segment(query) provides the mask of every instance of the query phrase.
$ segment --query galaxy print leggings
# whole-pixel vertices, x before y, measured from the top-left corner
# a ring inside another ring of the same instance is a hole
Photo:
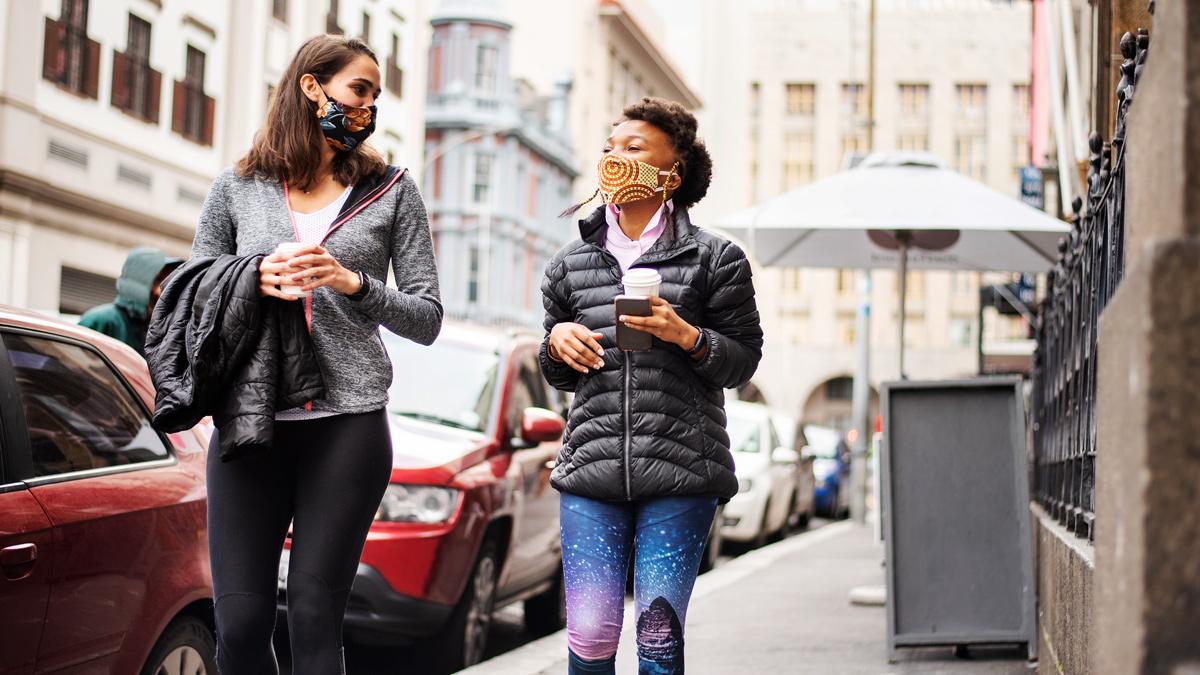
[[[561,527],[570,655],[569,675],[614,674],[617,648],[622,626],[628,566],[633,551],[635,611],[637,618],[637,646],[641,675],[677,674],[684,673],[684,649],[683,628],[688,605],[716,507],[715,497],[668,497],[625,503],[603,502],[565,493],[561,497]]]

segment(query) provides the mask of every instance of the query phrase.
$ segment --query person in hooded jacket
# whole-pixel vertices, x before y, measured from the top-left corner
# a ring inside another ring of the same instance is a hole
[[[748,259],[737,245],[693,225],[687,211],[707,193],[713,167],[693,115],[678,103],[647,97],[625,108],[604,145],[598,169],[600,188],[606,203],[578,222],[580,237],[560,250],[547,265],[542,285],[546,335],[539,354],[543,374],[553,386],[575,394],[562,447],[550,481],[561,493],[560,519],[568,624],[569,674],[614,673],[630,557],[632,553],[640,673],[683,673],[685,614],[717,504],[738,492],[727,432],[723,390],[748,383],[759,363],[763,341]],[[659,297],[651,297],[652,316],[615,316],[614,303],[626,271],[647,267],[662,276]],[[621,351],[615,340],[617,322],[654,336],[650,351]]]
[[[112,302],[94,307],[86,311],[78,321],[81,326],[95,330],[123,342],[144,355],[144,345],[150,316],[161,291],[162,284],[168,275],[182,263],[181,259],[168,257],[160,250],[149,247],[138,247],[131,250],[124,263],[121,274],[117,281],[117,298]]]
[[[258,293],[265,298],[302,304],[325,393],[301,406],[275,412],[271,448],[223,462],[210,452],[207,465],[208,523],[217,641],[217,665],[221,675],[265,675],[279,672],[272,641],[276,619],[281,552],[291,524],[290,556],[285,569],[287,617],[294,675],[345,673],[341,625],[364,543],[392,473],[392,450],[385,406],[394,371],[378,332],[381,326],[416,343],[430,345],[439,333],[443,314],[427,213],[413,178],[404,170],[390,166],[365,141],[374,129],[381,79],[377,58],[364,41],[337,35],[320,35],[303,43],[284,71],[269,104],[264,125],[247,154],[216,178],[203,205],[191,256],[264,256],[258,269]],[[386,284],[391,270],[397,286]]]

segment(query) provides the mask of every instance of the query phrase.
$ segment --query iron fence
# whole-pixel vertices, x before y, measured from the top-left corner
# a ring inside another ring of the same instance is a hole
[[[1033,479],[1035,499],[1054,517],[1079,536],[1091,540],[1094,535],[1097,375],[1097,325],[1099,316],[1120,283],[1124,266],[1125,166],[1126,117],[1147,55],[1150,34],[1141,28],[1136,36],[1126,32],[1120,44],[1124,59],[1117,91],[1117,126],[1111,142],[1105,143],[1098,133],[1091,134],[1086,200],[1076,197],[1073,207],[1072,232],[1059,243],[1060,258],[1048,279],[1047,296],[1040,305],[1032,388]]]

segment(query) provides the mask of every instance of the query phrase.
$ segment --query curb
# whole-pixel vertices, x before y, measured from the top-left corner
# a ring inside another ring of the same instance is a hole
[[[783,541],[749,552],[729,561],[698,577],[691,599],[692,603],[729,586],[775,563],[780,559],[838,536],[859,526],[852,521],[840,521],[815,530],[798,534]],[[567,658],[567,632],[563,630],[461,671],[459,675],[528,675],[566,664]],[[632,602],[626,602],[626,614],[631,612]],[[628,615],[625,622],[627,629],[631,625]]]

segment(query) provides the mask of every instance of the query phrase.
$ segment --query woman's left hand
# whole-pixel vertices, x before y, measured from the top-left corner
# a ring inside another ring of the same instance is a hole
[[[647,332],[665,342],[672,343],[686,350],[690,350],[696,342],[699,332],[697,328],[687,322],[675,312],[670,303],[659,297],[650,297],[652,315],[643,317],[639,316],[621,315],[617,319],[629,327]]]
[[[344,268],[325,248],[318,245],[314,245],[299,250],[287,261],[291,268],[305,268],[291,275],[292,283],[302,284],[302,291],[308,292],[325,285],[340,293],[349,295],[358,291],[361,286],[361,280],[358,273]]]

